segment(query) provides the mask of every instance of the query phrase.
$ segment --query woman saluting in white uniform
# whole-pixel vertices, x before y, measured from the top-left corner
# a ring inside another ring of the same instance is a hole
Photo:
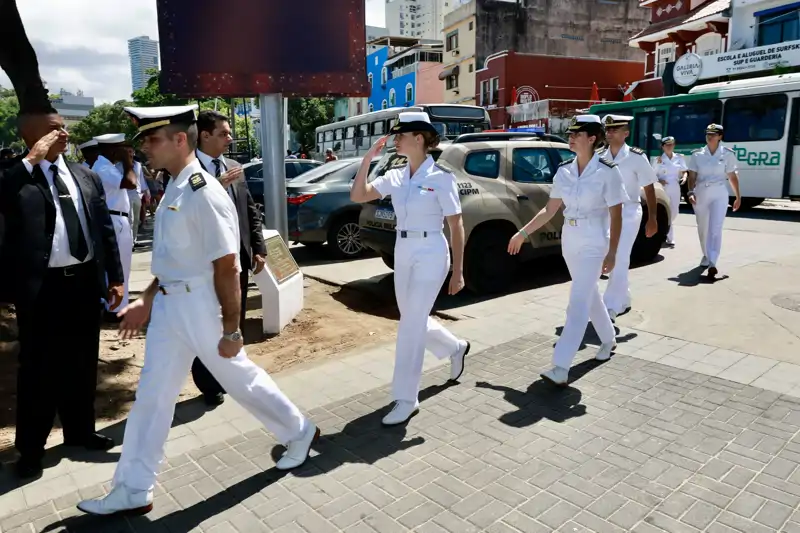
[[[394,260],[394,280],[397,302],[400,313],[392,391],[395,402],[393,410],[382,420],[384,425],[402,424],[418,412],[418,395],[425,351],[427,347],[438,359],[451,358],[451,380],[457,380],[463,372],[465,357],[469,351],[470,343],[459,339],[429,316],[435,300],[450,269],[450,255],[447,241],[442,231],[445,217],[449,225],[453,257],[449,294],[456,294],[464,287],[463,272],[464,230],[462,222],[460,201],[455,176],[448,170],[436,164],[427,152],[438,145],[439,136],[425,112],[399,113],[399,122],[389,131],[394,137],[397,154],[407,157],[408,165],[392,170],[368,184],[366,180],[370,163],[383,150],[387,137],[380,138],[366,154],[351,189],[351,200],[362,203],[390,196],[397,218],[397,230]]]
[[[518,253],[524,241],[552,218],[563,204],[565,218],[562,233],[562,252],[572,279],[567,315],[562,333],[555,347],[553,358],[554,368],[540,375],[557,385],[566,385],[571,364],[579,348],[590,318],[602,344],[595,358],[602,361],[608,360],[616,345],[614,328],[599,291],[598,282],[600,275],[613,270],[622,226],[622,204],[628,200],[621,172],[615,163],[601,158],[595,151],[604,142],[604,128],[598,115],[580,115],[573,119],[568,129],[570,149],[576,153],[576,157],[561,164],[555,174],[548,204],[509,241],[508,252],[513,255]]]
[[[675,141],[674,137],[669,136],[663,138],[661,142],[662,148],[662,155],[657,158],[654,165],[654,169],[659,181],[667,193],[670,201],[670,228],[667,237],[667,245],[674,246],[674,222],[679,212],[681,190],[681,186],[685,181],[688,168],[683,155],[674,153]]]
[[[741,197],[738,178],[738,163],[734,152],[721,144],[723,126],[711,123],[706,129],[706,146],[692,152],[688,163],[689,201],[693,205],[697,220],[698,234],[703,255],[701,262],[701,267],[708,267],[708,275],[713,278],[718,273],[717,264],[721,250],[723,225],[727,212],[729,199],[727,183],[729,180],[735,196],[733,210],[737,211],[741,204]]]

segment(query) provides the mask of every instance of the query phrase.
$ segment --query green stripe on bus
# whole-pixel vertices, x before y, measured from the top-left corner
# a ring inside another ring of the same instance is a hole
[[[646,98],[625,102],[619,102],[600,104],[596,104],[590,107],[590,113],[601,115],[628,110],[652,111],[661,110],[675,104],[688,103],[709,100],[718,99],[720,95],[718,91],[693,94],[689,94],[669,96],[656,98]]]

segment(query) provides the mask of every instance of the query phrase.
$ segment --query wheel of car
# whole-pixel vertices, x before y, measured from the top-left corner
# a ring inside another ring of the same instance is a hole
[[[358,215],[348,215],[335,220],[329,229],[327,242],[332,253],[336,258],[343,259],[355,258],[361,255],[364,249],[360,236],[360,227],[358,223]]]
[[[487,228],[473,233],[470,237],[465,250],[465,269],[464,274],[466,287],[473,292],[479,294],[491,294],[503,292],[509,288],[512,283],[519,265],[518,259],[507,253],[507,244],[512,235],[511,230]]]
[[[394,256],[390,254],[383,252],[379,254],[381,258],[384,263],[389,269],[394,270]]]
[[[659,254],[668,234],[669,226],[669,218],[664,207],[659,205],[657,209],[658,233],[650,238],[646,238],[645,227],[648,216],[648,212],[646,207],[643,208],[643,214],[639,232],[634,243],[631,258],[631,263],[646,263],[654,261]]]

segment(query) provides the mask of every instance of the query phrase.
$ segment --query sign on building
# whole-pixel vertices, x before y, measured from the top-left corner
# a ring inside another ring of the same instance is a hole
[[[688,53],[679,57],[674,66],[673,73],[673,77],[676,84],[685,87],[690,86],[697,82],[700,78],[703,66],[703,58],[693,53]]]
[[[789,67],[800,65],[800,40],[717,54],[703,57],[701,71],[699,79],[705,79],[744,74],[754,72],[770,70],[777,66]],[[676,71],[679,62],[683,55],[676,63]]]

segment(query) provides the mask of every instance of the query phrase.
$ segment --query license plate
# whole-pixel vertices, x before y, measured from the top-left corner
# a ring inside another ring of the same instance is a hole
[[[385,220],[395,220],[395,214],[393,210],[389,209],[382,208],[375,211],[375,218]]]

